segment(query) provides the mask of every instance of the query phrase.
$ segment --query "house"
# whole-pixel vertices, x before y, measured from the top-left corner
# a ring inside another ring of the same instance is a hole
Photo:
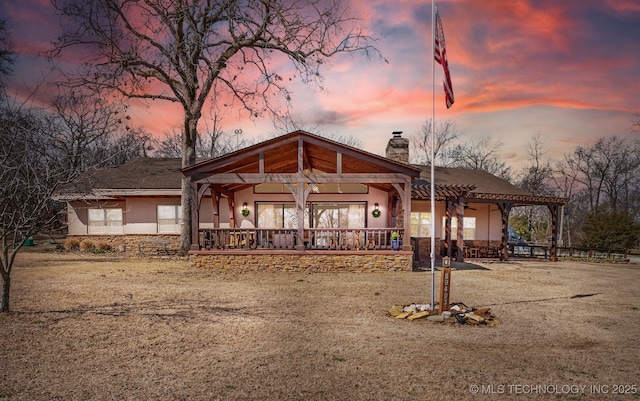
[[[198,266],[228,266],[240,263],[251,268],[303,269],[313,265],[321,270],[356,266],[362,270],[387,269],[410,270],[414,260],[431,259],[431,223],[435,221],[436,255],[453,257],[460,262],[466,257],[492,256],[508,259],[507,230],[508,215],[512,207],[525,204],[540,204],[548,206],[554,228],[559,208],[567,199],[533,196],[501,179],[483,171],[439,167],[435,169],[436,218],[432,221],[430,209],[430,167],[409,165],[409,141],[396,131],[388,143],[385,158],[302,131],[296,131],[181,170],[179,159],[139,159],[117,168],[101,169],[85,174],[80,181],[84,189],[68,192],[61,196],[67,203],[67,223],[70,236],[92,236],[134,251],[143,238],[160,237],[168,239],[177,247],[182,213],[180,190],[183,177],[190,178],[193,196],[191,207],[193,226],[191,237],[191,260]],[[551,250],[551,259],[555,259],[555,235]],[[395,246],[395,236],[403,244]]]

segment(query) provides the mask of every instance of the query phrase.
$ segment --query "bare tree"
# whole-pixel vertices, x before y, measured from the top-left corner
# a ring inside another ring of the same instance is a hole
[[[196,145],[196,156],[199,158],[209,158],[218,157],[242,148],[246,146],[249,142],[242,137],[242,130],[238,129],[231,135],[223,131],[218,117],[214,115],[214,125],[203,133],[199,131],[197,136]],[[179,129],[165,132],[163,139],[159,141],[158,147],[154,153],[155,157],[178,158],[182,157],[182,146],[181,146],[183,134]]]
[[[451,159],[451,153],[455,142],[460,138],[461,134],[457,129],[455,122],[451,120],[435,123],[435,131],[433,136],[435,165],[442,166],[450,166],[455,161]],[[417,134],[411,137],[412,157],[415,163],[431,165],[432,135],[432,119],[427,119],[420,129]]]
[[[611,214],[620,213],[640,219],[640,140],[633,141],[613,136],[600,139],[590,146],[578,146],[572,154],[566,154],[557,167],[556,180],[557,186],[565,191],[563,196],[571,198],[569,206],[572,212],[568,214],[570,225],[575,233],[579,235],[581,227],[588,221],[601,221],[590,219],[594,215]]]
[[[235,130],[232,138],[223,131],[221,122],[222,118],[218,115],[213,115],[212,126],[207,128],[203,134],[198,136],[200,153],[199,156],[208,158],[217,157],[231,152],[240,148],[241,146],[242,129]],[[244,144],[244,140],[242,140],[242,144]]]
[[[562,160],[556,163],[553,179],[554,185],[560,193],[562,197],[569,198],[569,203],[565,205],[564,223],[566,240],[566,244],[572,247],[572,232],[578,229],[584,222],[584,214],[577,213],[573,213],[573,209],[578,210],[583,202],[580,201],[581,195],[579,179],[580,173],[573,158],[569,155],[565,154]],[[563,242],[565,238],[560,238]]]
[[[90,167],[113,166],[121,165],[134,158],[147,156],[156,146],[156,140],[140,127],[132,127],[127,105],[108,103],[104,94],[91,92],[78,88],[58,88],[62,91],[52,100],[51,108],[46,115],[47,125],[51,130],[51,134],[56,140],[51,142],[51,146],[55,149],[60,160],[64,160],[64,168],[70,176],[74,176]]]
[[[12,267],[17,254],[29,237],[35,234],[49,230],[59,224],[58,208],[52,199],[55,192],[61,185],[69,182],[72,178],[59,162],[55,149],[51,146],[53,142],[48,134],[50,130],[40,112],[26,109],[19,105],[7,104],[2,107],[0,115],[0,162],[2,166],[0,170],[0,238],[2,289],[0,311],[5,312],[9,311],[9,299]]]
[[[631,142],[615,136],[600,139],[593,145],[588,147],[578,146],[572,155],[565,155],[564,167],[575,172],[575,180],[581,187],[588,202],[587,206],[590,213],[594,213],[603,208],[614,211],[636,212],[633,208],[637,201],[640,176],[640,141]]]
[[[511,169],[505,162],[499,159],[499,151],[504,145],[501,140],[494,140],[490,137],[484,137],[477,141],[467,141],[457,145],[451,150],[450,155],[452,161],[449,166],[466,168],[478,170],[485,170],[492,174],[509,181],[511,180]]]
[[[544,157],[548,150],[544,147],[540,134],[536,133],[531,139],[528,144],[528,166],[522,168],[518,175],[517,181],[517,185],[536,196],[550,196],[554,194],[551,186],[554,172],[549,159]],[[526,227],[518,227],[519,232],[525,231],[530,234],[530,239],[534,241],[545,241],[549,236],[551,227],[548,223],[548,209],[544,206],[534,205],[513,209],[513,218],[520,216],[526,220]]]
[[[0,20],[0,88],[4,88],[5,83],[4,81],[4,77],[12,72],[12,66],[14,59],[14,53],[11,47],[11,43],[9,33],[6,27],[6,20]],[[0,97],[4,94],[3,90],[1,94],[0,92]]]
[[[175,129],[170,131],[165,131],[163,138],[159,140],[158,146],[155,152],[154,151],[154,156],[158,157],[169,158],[180,158],[182,154],[182,140],[183,134],[179,129]]]
[[[278,122],[277,131],[273,136],[273,137],[299,130],[305,131],[328,139],[349,146],[362,149],[364,145],[360,139],[352,135],[335,132],[327,132],[325,128],[315,123],[307,121],[304,119],[299,117],[295,118],[293,116],[289,116],[285,119]]]
[[[14,59],[4,21],[0,19],[0,167],[0,242],[0,276],[2,284],[0,291],[0,312],[9,312],[10,305],[11,274],[16,255],[26,239],[44,227],[57,221],[51,198],[54,189],[55,175],[60,173],[58,169],[43,168],[49,158],[49,147],[41,139],[40,120],[39,115],[24,109],[23,105],[13,102],[6,96],[4,76],[10,73]]]
[[[126,129],[126,131],[115,134],[101,151],[98,163],[93,166],[116,166],[124,164],[133,159],[151,157],[158,144],[158,140],[152,136],[141,127],[131,128]]]
[[[357,27],[357,21],[348,14],[348,8],[339,0],[222,0],[214,1],[156,0],[139,1],[117,0],[96,0],[79,2],[74,0],[51,0],[62,19],[63,32],[56,45],[57,52],[72,47],[82,50],[84,64],[91,69],[84,72],[75,84],[107,87],[131,98],[163,100],[179,103],[183,110],[182,166],[186,167],[195,164],[198,126],[205,102],[210,98],[215,102],[227,93],[254,117],[268,111],[277,115],[278,109],[271,100],[273,95],[282,95],[286,101],[291,100],[285,78],[274,69],[270,61],[277,56],[287,56],[303,82],[314,83],[322,79],[320,70],[327,60],[339,54],[356,52],[377,53],[370,37]],[[182,204],[183,216],[181,253],[186,253],[190,245],[191,223],[191,181],[184,178],[182,185]]]
[[[358,138],[354,136],[349,134],[331,133],[320,133],[320,136],[324,137],[328,139],[348,146],[360,149],[364,148],[363,142]]]
[[[57,139],[53,144],[61,159],[66,161],[65,169],[69,175],[75,175],[90,166],[101,164],[107,156],[105,151],[109,148],[109,144],[119,131],[125,129],[126,125],[123,119],[127,118],[124,111],[114,105],[106,103],[99,94],[88,93],[80,88],[74,88],[60,93],[52,101],[52,112],[48,115],[49,125]]]
[[[209,158],[218,157],[246,147],[252,144],[252,141],[244,137],[244,133],[242,129],[235,129],[233,133],[223,130],[222,119],[219,114],[215,114],[210,122],[206,124],[204,132],[198,136],[198,149],[197,153],[198,157]]]
[[[447,167],[457,167],[487,171],[504,179],[511,180],[511,170],[504,161],[499,159],[499,151],[504,145],[501,140],[494,140],[490,137],[484,137],[476,141],[462,140],[462,134],[458,130],[454,121],[450,120],[435,124],[435,130],[433,138],[435,165]],[[412,160],[417,163],[430,164],[432,147],[432,119],[427,119],[416,135],[411,137],[412,155]]]
[[[545,147],[540,134],[536,133],[528,143],[527,152],[529,165],[523,168],[518,175],[518,185],[536,196],[542,196],[549,195],[553,192],[549,184],[553,176],[553,169],[551,166],[551,161],[544,157],[548,151]]]

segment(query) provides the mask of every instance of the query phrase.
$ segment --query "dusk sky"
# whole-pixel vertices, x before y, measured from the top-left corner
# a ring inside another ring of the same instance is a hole
[[[437,3],[443,24],[455,98],[453,107],[446,110],[442,82],[442,68],[436,64],[436,121],[453,120],[465,139],[476,140],[488,136],[505,142],[501,158],[514,167],[522,166],[526,158],[526,145],[533,135],[540,134],[552,158],[557,159],[581,145],[590,145],[599,138],[615,135],[631,139],[640,137],[640,132],[630,130],[640,111],[640,0],[522,0],[450,0]],[[352,7],[379,41],[378,46],[388,62],[348,57],[337,58],[325,71],[324,91],[297,84],[293,85],[293,113],[302,121],[326,134],[351,135],[363,142],[365,150],[382,155],[392,131],[404,131],[405,136],[412,136],[432,113],[431,1],[422,0],[351,0]],[[7,19],[14,47],[18,54],[11,85],[14,93],[31,87],[48,69],[47,61],[39,53],[47,50],[59,32],[59,23],[48,0],[3,0],[0,4],[0,18]],[[154,102],[133,111],[134,121],[158,135],[180,125],[180,114],[177,108],[164,102]],[[223,129],[229,133],[241,127],[246,137],[269,137],[276,131],[269,120],[250,121],[234,110],[224,116]]]

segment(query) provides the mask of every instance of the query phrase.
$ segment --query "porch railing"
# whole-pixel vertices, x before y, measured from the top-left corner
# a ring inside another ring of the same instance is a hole
[[[386,250],[393,249],[391,238],[393,232],[398,232],[398,239],[402,240],[404,233],[402,229],[390,228],[375,228],[351,229],[329,228],[313,228],[304,230],[304,235],[300,237],[297,230],[287,229],[233,228],[217,228],[213,229],[199,229],[200,245],[203,249],[213,250],[254,249],[283,249],[296,250],[301,245],[307,250]]]

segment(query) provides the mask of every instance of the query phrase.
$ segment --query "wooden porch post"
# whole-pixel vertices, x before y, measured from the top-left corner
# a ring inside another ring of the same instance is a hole
[[[411,216],[411,183],[410,179],[406,179],[402,186],[398,183],[390,183],[396,190],[399,196],[402,207],[403,217],[402,227],[404,231],[404,237],[402,240],[402,250],[409,251],[413,250],[410,242],[411,224],[410,220]],[[395,226],[397,225],[397,219]]]
[[[229,212],[230,210],[229,219],[229,226],[232,228],[236,227],[235,226],[235,196],[233,197],[228,197],[227,199],[228,207]]]
[[[500,255],[500,261],[508,261],[508,241],[507,237],[508,227],[508,218],[513,204],[503,202],[499,202],[497,205],[501,213],[502,229],[502,237]]]
[[[300,251],[304,250],[304,218],[305,200],[306,198],[304,184],[300,180],[297,184],[297,190],[294,190],[293,186],[288,187],[293,195],[296,203],[297,217],[298,220],[297,235],[298,240],[296,244],[296,250]],[[304,143],[302,138],[298,139],[297,160],[297,170],[298,174],[302,174],[304,170]],[[341,174],[341,154],[338,153],[336,164],[337,171]]]
[[[200,189],[201,184],[191,182],[191,216],[192,220],[191,229],[191,250],[200,250],[199,237],[199,213],[201,197],[199,189]]]
[[[218,192],[212,191],[211,194],[212,207],[213,215],[213,227],[215,228],[219,228],[220,224],[219,209],[220,195]]]
[[[455,203],[448,197],[446,198],[445,219],[445,232],[444,245],[446,249],[446,256],[450,258],[452,257],[452,240],[451,231],[452,219],[453,213],[455,209]]]
[[[465,249],[463,229],[464,225],[464,197],[460,196],[457,203],[457,222],[458,220],[457,229],[457,244],[458,250],[456,258],[457,262],[464,262],[464,247]]]
[[[412,249],[410,238],[411,236],[411,183],[410,179],[406,179],[404,183],[404,193],[402,197],[403,210],[404,216],[403,226],[404,232],[404,237],[403,241],[402,250],[411,251]]]
[[[297,194],[293,194],[296,202],[297,216],[298,221],[297,236],[298,240],[296,244],[296,250],[301,251],[305,250],[304,239],[304,213],[306,200],[304,184],[300,182],[297,186]]]
[[[549,258],[553,262],[557,261],[557,231],[558,209],[558,205],[547,204],[551,215],[552,227],[552,236],[550,253]]]
[[[390,211],[387,215],[387,227],[395,227],[396,217],[397,209],[396,211],[397,201],[397,196],[390,191],[387,195],[387,209]]]
[[[304,240],[304,213],[306,206],[306,201],[313,187],[312,185],[308,185],[305,189],[303,182],[299,182],[296,187],[290,183],[285,183],[285,185],[292,194],[292,195],[296,204],[296,209],[298,220],[297,235],[298,241],[296,245],[296,249],[301,251],[305,249]]]

